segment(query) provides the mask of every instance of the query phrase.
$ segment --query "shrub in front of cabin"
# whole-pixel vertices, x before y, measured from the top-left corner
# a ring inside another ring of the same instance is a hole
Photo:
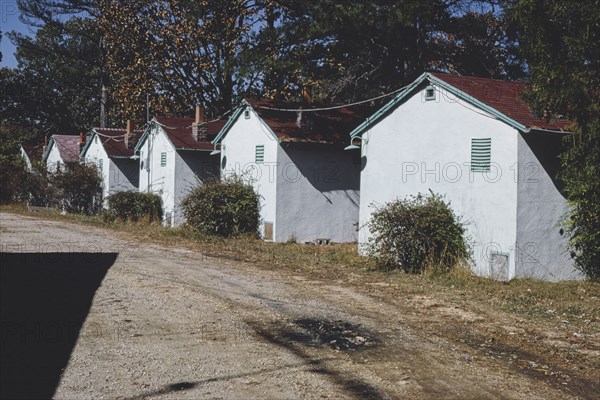
[[[102,208],[102,179],[98,170],[95,164],[71,164],[58,169],[50,178],[50,182],[56,191],[59,206],[61,210],[73,213],[78,213],[90,215],[97,215]]]
[[[26,200],[27,196],[27,188],[25,184],[27,177],[27,172],[25,168],[25,163],[19,158],[13,158],[15,159],[0,158],[0,203],[5,204],[22,202]]]
[[[39,162],[33,162],[31,171],[28,172],[24,183],[26,194],[23,199],[28,205],[43,207],[52,207],[57,206],[58,200],[58,195],[55,187],[50,184],[51,174],[47,171],[45,163]]]
[[[433,193],[429,195],[418,195],[388,203],[382,208],[376,211],[368,224],[372,237],[368,245],[368,253],[375,258],[380,267],[386,269],[399,269],[411,273],[422,273],[428,270],[435,273],[441,273],[449,271],[460,262],[468,259],[469,255],[468,249],[464,236],[465,230],[460,218],[456,216],[442,196]]]
[[[252,186],[245,183],[236,176],[222,181],[217,180],[208,182],[197,187],[183,200],[182,206],[187,225],[204,234],[215,235],[226,237],[233,237],[245,234],[258,235],[258,230],[260,217],[259,210],[259,196],[254,190]]]
[[[162,205],[162,200],[159,195],[152,193],[143,193],[131,191],[126,191],[110,195],[107,199],[108,210],[105,214],[105,220],[110,221],[118,220],[136,222],[143,220],[150,223],[155,222],[160,222],[163,216]]]

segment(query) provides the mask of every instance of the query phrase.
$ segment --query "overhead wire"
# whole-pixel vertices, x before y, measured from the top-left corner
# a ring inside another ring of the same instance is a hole
[[[328,111],[338,109],[351,107],[367,103],[391,96],[400,92],[411,85],[407,85],[388,93],[368,99],[346,104],[326,107],[312,108],[297,108],[293,109],[273,107],[263,106],[255,106],[258,108],[276,111],[291,112],[305,112]]]
[[[407,85],[393,91],[367,99],[355,102],[326,107],[310,108],[283,108],[279,107],[257,106],[255,107],[257,108],[275,111],[288,112],[308,112],[327,111],[351,107],[360,105],[378,100],[397,94],[411,85]],[[201,125],[216,122],[223,119],[227,115],[240,107],[234,107],[214,119],[202,122]],[[96,131],[94,132],[98,135],[116,141],[123,141],[126,135],[127,134],[119,135],[106,135]],[[166,129],[176,129],[178,128],[166,125],[155,120],[152,122]],[[151,122],[147,122],[142,128],[141,131],[143,132]],[[183,129],[193,128],[196,124],[185,126]],[[102,128],[105,129],[110,129],[119,130],[118,128]],[[123,140],[119,140],[118,138],[123,138]]]

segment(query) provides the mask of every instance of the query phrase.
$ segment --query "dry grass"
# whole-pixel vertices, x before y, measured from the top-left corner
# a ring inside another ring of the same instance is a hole
[[[417,295],[435,296],[450,304],[469,307],[475,311],[478,307],[498,309],[522,319],[544,324],[569,324],[572,329],[582,332],[598,332],[600,328],[600,284],[588,281],[560,282],[555,283],[529,280],[516,280],[506,283],[473,276],[466,268],[458,268],[448,274],[435,274],[413,275],[395,271],[386,272],[378,271],[372,261],[358,255],[354,244],[319,246],[291,243],[269,243],[249,237],[230,239],[202,236],[186,228],[171,229],[160,226],[140,223],[109,223],[100,218],[72,214],[62,215],[55,211],[30,212],[20,205],[0,206],[0,211],[16,213],[28,216],[87,225],[117,231],[131,239],[165,245],[176,245],[194,250],[208,256],[253,263],[269,269],[283,269],[308,273],[315,279],[328,279],[360,285],[384,281],[394,285],[396,293],[400,293],[404,296]]]

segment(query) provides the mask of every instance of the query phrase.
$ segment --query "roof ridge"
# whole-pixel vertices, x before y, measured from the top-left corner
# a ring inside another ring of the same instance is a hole
[[[476,79],[481,80],[486,80],[512,84],[528,85],[529,83],[525,81],[494,78],[474,76],[475,75],[462,75],[443,72],[428,72],[432,75],[437,75],[448,76],[458,78]]]

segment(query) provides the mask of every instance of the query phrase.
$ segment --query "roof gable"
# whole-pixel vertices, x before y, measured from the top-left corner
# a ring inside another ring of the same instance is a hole
[[[49,154],[55,145],[64,163],[74,163],[79,162],[80,139],[80,135],[60,135],[56,134],[52,135],[51,139],[43,159],[45,162]]]
[[[516,82],[485,78],[459,76],[441,73],[424,73],[389,102],[350,133],[352,138],[360,135],[396,108],[402,104],[403,100],[413,93],[425,83],[430,83],[487,112],[495,118],[522,132],[533,130],[544,130],[566,132],[569,127],[573,126],[573,122],[567,120],[549,121],[536,117],[527,103],[523,100],[522,95],[528,84],[521,82]]]
[[[212,143],[218,143],[227,133],[247,107],[251,107],[252,109],[280,142],[329,143],[345,143],[349,132],[360,124],[368,114],[366,107],[353,108],[345,107],[338,107],[327,109],[329,107],[312,106],[303,110],[300,104],[270,100],[245,99]]]
[[[25,142],[21,144],[21,146],[23,151],[31,162],[38,161],[42,160],[44,149],[42,144],[38,144],[29,142]]]
[[[491,107],[526,127],[529,130],[550,130],[565,131],[573,125],[574,123],[565,119],[557,120],[545,120],[534,115],[532,108],[523,100],[523,95],[528,85],[523,82],[518,82],[494,79],[452,75],[440,73],[432,73],[431,75],[437,79],[443,81],[466,94]]]
[[[92,129],[92,134],[81,152],[81,156],[84,157],[91,144],[93,143],[95,137],[98,137],[105,151],[110,158],[128,158],[134,155],[135,148],[142,135],[143,131],[141,130],[134,130],[131,134],[128,147],[125,144],[125,136],[127,132],[126,129],[108,128],[99,128],[97,127]]]
[[[208,121],[203,124],[203,128],[206,129],[207,141],[199,141],[194,138],[193,133],[193,128],[195,121],[193,118],[182,118],[158,116],[153,119],[153,122],[160,127],[176,150],[188,150],[213,151],[212,141],[226,124],[226,120],[222,119],[214,121]],[[145,133],[143,140],[148,136]],[[141,140],[138,146],[141,146]]]

